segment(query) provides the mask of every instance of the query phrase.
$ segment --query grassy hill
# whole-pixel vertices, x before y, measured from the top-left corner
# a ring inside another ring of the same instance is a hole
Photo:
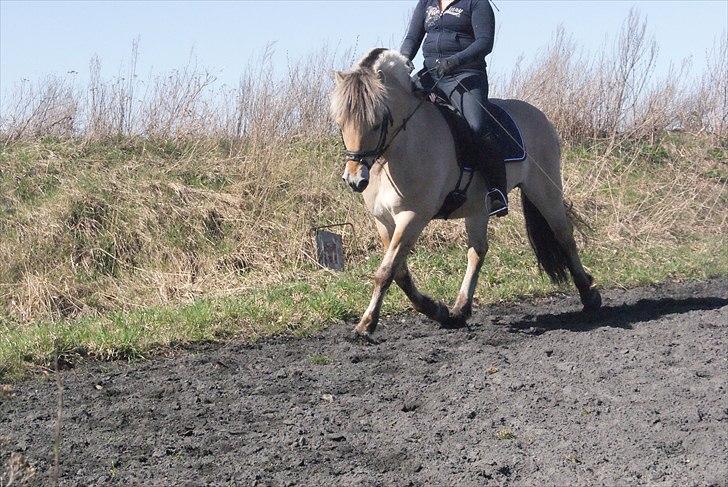
[[[235,335],[254,339],[274,333],[305,333],[337,320],[353,318],[366,306],[370,277],[380,258],[379,243],[361,200],[340,183],[340,145],[334,137],[315,140],[292,139],[267,146],[239,144],[208,138],[171,142],[129,138],[95,142],[51,138],[7,144],[0,153],[0,375],[14,374],[30,365],[47,367],[56,352],[68,363],[85,356],[105,358],[141,356],[158,347]],[[601,286],[630,286],[669,279],[690,279],[728,273],[728,148],[719,139],[673,133],[655,142],[629,140],[566,146],[564,158],[565,193],[592,228],[580,237],[585,263]],[[480,303],[521,298],[556,291],[537,271],[524,231],[519,210],[491,223],[492,244],[476,295]],[[413,273],[424,289],[445,300],[454,299],[465,265],[463,223],[435,221],[426,231],[413,258]],[[355,228],[344,235],[347,258],[347,271],[339,275],[318,268],[313,259],[312,225],[349,221]],[[406,299],[396,290],[385,305],[386,312],[408,309]]]

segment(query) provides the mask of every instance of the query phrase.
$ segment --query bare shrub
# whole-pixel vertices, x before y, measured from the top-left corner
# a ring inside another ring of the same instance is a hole
[[[71,137],[77,133],[77,124],[79,113],[79,94],[70,78],[62,78],[51,76],[36,82],[24,80],[16,84],[8,96],[4,112],[0,117],[0,128],[3,138],[9,141],[37,138],[50,135],[54,136]]]
[[[723,138],[728,137],[728,32],[724,31],[717,39],[707,57],[707,68],[703,74],[697,89],[689,97],[686,110],[684,114],[683,125],[692,132],[707,132]]]
[[[683,85],[688,73],[689,63],[683,62],[678,69],[672,67],[665,76],[655,79],[655,71],[658,49],[654,38],[648,34],[646,21],[633,9],[625,21],[611,49],[596,53],[587,53],[579,50],[562,29],[558,30],[549,46],[524,68],[521,60],[507,77],[498,84],[497,93],[502,96],[525,99],[543,110],[555,125],[564,140],[570,142],[599,139],[650,138],[663,134],[666,130],[683,127],[681,120],[687,98],[686,89]],[[706,114],[716,103],[711,100],[696,110]]]
[[[159,139],[203,138],[212,137],[256,144],[289,137],[314,139],[331,135],[333,128],[327,108],[331,69],[347,67],[352,61],[352,52],[337,54],[324,46],[304,59],[289,63],[286,70],[276,69],[272,46],[267,47],[244,67],[237,86],[223,85],[191,55],[187,64],[179,69],[141,79],[137,74],[138,44],[135,40],[128,60],[111,79],[101,79],[101,61],[92,59],[88,86],[78,87],[73,75],[48,78],[37,83],[23,81],[7,94],[0,120],[0,135],[7,141],[46,136],[83,137],[89,140],[137,136]],[[507,75],[492,74],[495,95],[529,101],[546,112],[565,141],[574,142],[599,139],[654,138],[668,130],[677,129],[725,135],[728,117],[728,51],[724,34],[709,55],[708,66],[699,83],[690,82],[689,64],[682,62],[661,77],[655,77],[658,48],[642,17],[633,9],[610,46],[599,52],[583,52],[561,28],[557,30],[551,43],[526,64],[522,58]]]

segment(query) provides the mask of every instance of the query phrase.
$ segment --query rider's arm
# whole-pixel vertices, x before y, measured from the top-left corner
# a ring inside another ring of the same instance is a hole
[[[426,0],[419,0],[417,5],[414,10],[407,33],[400,47],[400,52],[411,61],[415,56],[420,46],[425,35],[424,18],[425,18]]]
[[[474,0],[471,15],[471,22],[474,34],[475,40],[472,44],[462,51],[453,56],[459,65],[467,64],[482,61],[487,54],[491,53],[494,43],[495,21],[494,14],[491,6],[489,0]]]

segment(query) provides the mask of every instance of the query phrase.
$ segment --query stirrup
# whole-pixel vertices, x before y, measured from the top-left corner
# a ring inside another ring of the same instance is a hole
[[[508,214],[508,201],[506,196],[498,189],[494,188],[489,191],[486,196],[489,200],[491,209],[488,216],[493,216],[502,217]],[[497,206],[494,204],[498,204]]]

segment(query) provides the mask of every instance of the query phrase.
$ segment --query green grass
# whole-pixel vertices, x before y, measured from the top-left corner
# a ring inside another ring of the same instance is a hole
[[[50,368],[55,352],[71,362],[87,357],[102,359],[136,359],[148,356],[161,348],[173,347],[194,342],[220,340],[234,336],[252,340],[278,334],[308,335],[336,321],[355,319],[367,304],[370,289],[368,276],[378,259],[372,259],[363,265],[336,276],[319,270],[308,280],[270,286],[233,297],[214,299],[199,299],[189,304],[169,307],[155,307],[76,320],[37,322],[22,325],[0,320],[0,381],[17,378],[34,365]],[[633,286],[660,282],[670,279],[697,279],[728,274],[728,248],[723,241],[716,240],[687,245],[647,249],[640,253],[615,249],[611,252],[584,252],[584,261],[603,287]],[[508,300],[514,301],[547,294],[558,290],[537,272],[529,249],[493,248],[487,259],[477,291],[479,304]],[[422,251],[414,255],[412,266],[421,288],[439,298],[454,299],[466,261],[462,249],[450,248],[442,252]],[[385,301],[386,313],[409,311],[409,304],[401,291],[394,288]],[[308,359],[313,366],[328,363],[326,356],[313,355]]]
[[[320,354],[313,354],[308,357],[308,360],[310,364],[315,365],[326,365],[330,364],[332,360],[329,356]]]

